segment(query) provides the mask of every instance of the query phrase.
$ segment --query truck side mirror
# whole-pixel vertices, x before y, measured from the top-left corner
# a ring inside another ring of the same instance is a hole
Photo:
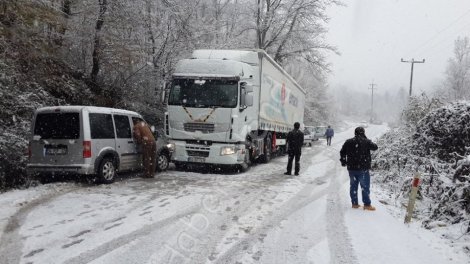
[[[164,88],[161,93],[161,102],[164,103],[165,103],[166,95],[166,91]]]
[[[245,106],[253,106],[253,96],[250,92],[250,94],[246,94],[245,97]]]
[[[250,93],[253,92],[253,87],[249,85],[245,82],[241,82],[240,85],[240,111],[243,111],[246,107],[254,105],[253,104],[253,95]]]
[[[162,86],[161,98],[160,98],[162,103],[165,103],[166,99],[167,95],[166,97],[168,91],[171,84],[171,82],[164,82]]]

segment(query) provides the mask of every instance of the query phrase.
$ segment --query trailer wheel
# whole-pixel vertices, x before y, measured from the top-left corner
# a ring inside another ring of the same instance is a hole
[[[265,163],[269,163],[270,159],[271,161],[272,151],[272,144],[271,137],[272,136],[268,135],[265,140],[264,149],[264,153],[262,157],[262,162]]]

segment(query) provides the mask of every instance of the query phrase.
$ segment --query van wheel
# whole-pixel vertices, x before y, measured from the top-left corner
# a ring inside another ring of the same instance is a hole
[[[100,182],[107,184],[114,182],[116,174],[116,169],[115,164],[113,159],[109,157],[105,157],[101,162],[98,171],[98,177]]]
[[[162,171],[166,171],[168,169],[169,163],[169,157],[165,154],[162,153],[158,155],[157,160],[157,171],[161,172]]]

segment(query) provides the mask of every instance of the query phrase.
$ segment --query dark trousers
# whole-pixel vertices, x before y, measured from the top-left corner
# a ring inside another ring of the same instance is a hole
[[[362,200],[365,206],[366,205],[371,205],[370,194],[370,177],[369,170],[349,170],[350,182],[350,193],[351,201],[353,205],[357,205],[358,203],[358,187],[360,184],[362,191]]]
[[[288,160],[287,169],[287,173],[289,173],[290,174],[292,170],[292,162],[295,157],[295,174],[298,174],[300,169],[300,159],[301,153],[289,153]]]
[[[327,135],[326,139],[327,141],[327,145],[331,146],[329,145],[331,145],[331,141],[332,137],[328,137]]]

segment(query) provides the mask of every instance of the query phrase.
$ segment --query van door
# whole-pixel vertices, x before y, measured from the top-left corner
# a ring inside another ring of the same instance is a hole
[[[31,153],[31,158],[30,162],[39,165],[43,165],[64,166],[83,163],[82,148],[83,150],[81,138],[83,138],[81,131],[80,112],[41,112],[36,115],[34,122],[33,137],[30,143]]]
[[[136,146],[133,139],[130,122],[131,122],[129,116],[125,115],[121,115],[113,114],[116,131],[116,149],[119,155],[120,159],[120,170],[132,170],[137,169],[137,161],[138,155],[137,151]]]
[[[111,150],[115,151],[116,147],[115,131],[111,114],[101,113],[89,113],[90,132],[92,152],[92,157],[95,159],[101,154],[103,150]]]

